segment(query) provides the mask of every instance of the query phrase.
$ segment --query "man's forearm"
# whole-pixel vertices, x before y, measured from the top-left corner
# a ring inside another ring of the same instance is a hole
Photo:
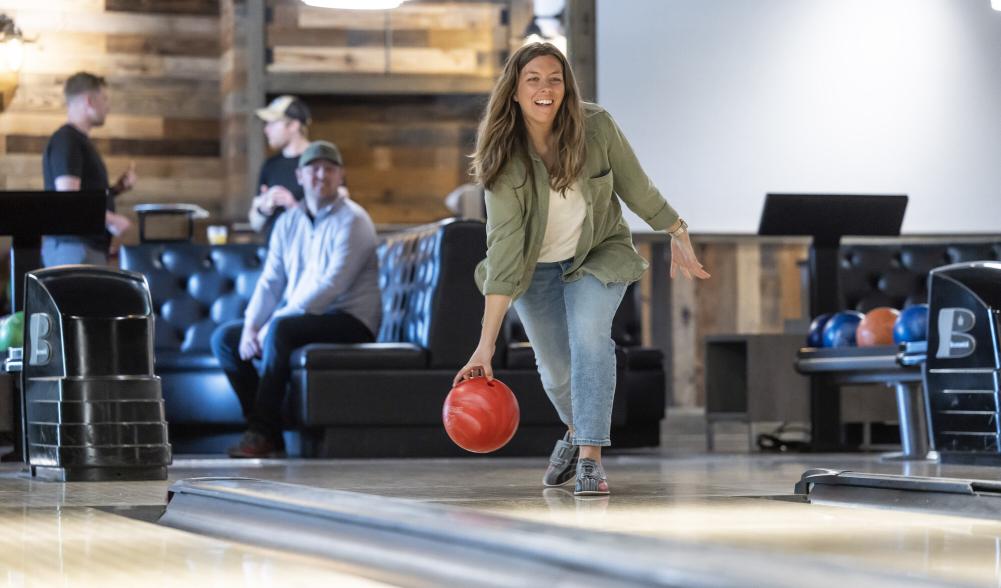
[[[67,175],[63,175],[55,178],[54,183],[56,191],[80,191],[81,187],[81,178],[77,176]]]
[[[266,261],[264,270],[257,283],[245,311],[245,329],[249,326],[259,330],[272,316],[281,303],[287,282],[284,275],[280,273],[274,265],[277,261],[271,258],[275,253],[269,250],[269,256]]]
[[[254,231],[259,231],[263,228],[270,217],[261,213],[256,204],[252,204],[248,217],[249,223]]]

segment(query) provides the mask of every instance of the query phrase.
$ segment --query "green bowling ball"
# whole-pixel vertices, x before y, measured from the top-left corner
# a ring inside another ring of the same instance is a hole
[[[5,354],[10,345],[10,332],[6,325],[7,321],[11,318],[11,315],[5,315],[0,318],[0,354]]]
[[[24,314],[20,311],[3,318],[0,322],[0,352],[4,352],[11,347],[23,347]]]

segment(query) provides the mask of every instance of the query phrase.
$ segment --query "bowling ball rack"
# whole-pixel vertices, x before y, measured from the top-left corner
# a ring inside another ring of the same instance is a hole
[[[921,392],[922,375],[921,366],[925,359],[927,346],[925,342],[914,342],[900,346],[884,346],[857,348],[803,348],[798,352],[795,364],[797,372],[819,379],[826,388],[852,384],[885,384],[895,389],[900,427],[902,450],[899,454],[886,454],[886,459],[915,460],[926,460],[929,448],[928,429]],[[815,406],[811,406],[811,425],[815,430],[833,421],[840,427],[840,405],[836,414],[831,414],[830,410],[818,411]],[[836,449],[842,449],[843,441],[839,436]],[[824,446],[816,449],[827,450],[832,448]]]

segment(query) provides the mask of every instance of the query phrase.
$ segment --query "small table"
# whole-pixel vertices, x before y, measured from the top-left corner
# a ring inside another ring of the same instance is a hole
[[[140,204],[133,207],[138,216],[140,242],[176,242],[191,241],[194,235],[194,220],[210,217],[209,212],[199,206],[191,204]],[[188,233],[186,238],[178,239],[146,239],[146,219],[151,216],[178,216],[187,217]]]
[[[716,423],[728,421],[745,422],[748,426],[748,438],[749,450],[754,448],[752,423],[761,421],[804,422],[809,418],[809,381],[795,371],[791,359],[802,345],[803,334],[734,334],[729,335],[709,335],[705,339],[706,442],[708,451],[714,450],[714,431]]]

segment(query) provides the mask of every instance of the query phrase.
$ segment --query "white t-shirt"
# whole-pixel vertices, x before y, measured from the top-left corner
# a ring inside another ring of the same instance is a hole
[[[576,182],[567,191],[565,196],[556,190],[550,189],[549,209],[546,229],[538,261],[543,262],[556,262],[565,260],[573,257],[581,234],[582,225],[586,215],[586,205]]]

